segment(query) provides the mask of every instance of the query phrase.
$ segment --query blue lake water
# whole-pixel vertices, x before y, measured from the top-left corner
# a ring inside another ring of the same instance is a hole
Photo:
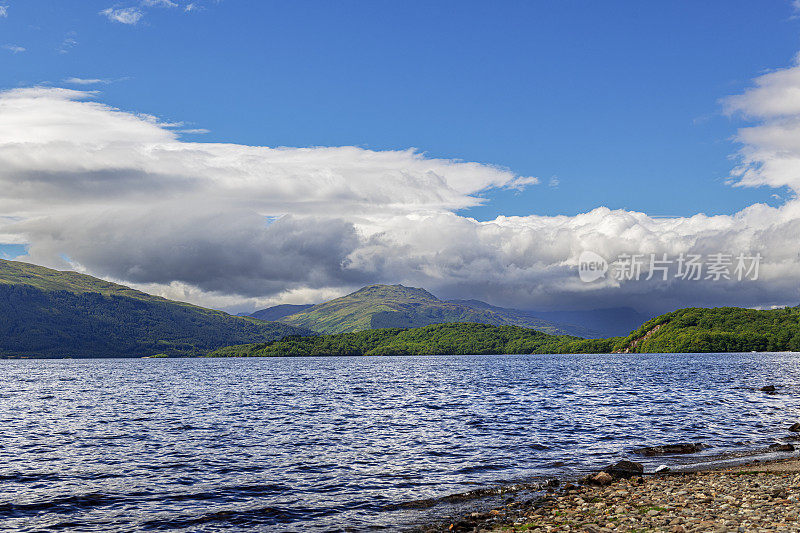
[[[638,446],[700,440],[713,446],[705,455],[762,447],[788,435],[785,428],[800,418],[800,354],[473,356],[251,359],[47,360],[0,361],[0,530],[27,531],[365,531],[383,526],[392,531],[452,513],[451,503],[435,504],[442,497],[556,477],[574,476],[624,457],[645,461],[649,469],[672,458],[643,459],[631,453]],[[779,388],[772,396],[757,390],[770,382]]]

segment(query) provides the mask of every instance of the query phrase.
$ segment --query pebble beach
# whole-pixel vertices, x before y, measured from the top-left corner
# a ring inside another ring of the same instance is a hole
[[[603,485],[568,485],[550,492],[544,498],[528,501],[508,501],[504,506],[484,512],[475,512],[430,531],[487,532],[491,531],[522,532],[584,531],[589,532],[758,532],[800,532],[800,460],[792,459],[767,463],[755,463],[732,469],[633,477],[609,481]]]

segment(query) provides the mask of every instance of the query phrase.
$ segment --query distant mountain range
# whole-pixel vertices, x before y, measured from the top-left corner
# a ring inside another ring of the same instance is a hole
[[[249,318],[234,317],[226,313],[157,297],[120,285],[78,273],[57,271],[25,263],[0,260],[0,357],[139,357],[159,354],[176,355],[199,355],[226,345],[275,340],[288,335],[302,335],[312,333],[307,329]]]
[[[560,323],[544,319],[525,311],[497,307],[477,300],[461,300],[443,301],[421,288],[406,287],[402,285],[371,285],[343,297],[309,307],[299,306],[276,306],[253,313],[251,317],[277,320],[290,325],[302,327],[324,334],[348,333],[380,328],[415,328],[440,323],[451,323],[464,322],[494,325],[508,325],[534,329],[554,335],[572,335],[587,338],[600,338],[605,334],[576,324]]]
[[[281,319],[281,323],[249,317],[235,317],[226,313],[153,296],[124,286],[74,272],[62,272],[20,262],[0,260],[0,357],[118,357],[216,355],[346,355],[526,353],[596,353],[786,351],[800,351],[800,307],[763,311],[738,308],[689,308],[661,315],[634,329],[629,335],[597,339],[596,333],[585,328],[548,321],[524,311],[496,307],[477,300],[442,301],[425,290],[397,285],[372,285],[341,298],[313,306],[279,306],[258,312],[257,316]],[[585,323],[610,328],[636,319],[636,312],[625,308],[601,315],[590,312],[586,315],[549,313],[547,317],[584,318]]]

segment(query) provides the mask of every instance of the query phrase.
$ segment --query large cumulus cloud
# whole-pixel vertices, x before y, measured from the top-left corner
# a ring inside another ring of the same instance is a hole
[[[482,203],[481,193],[493,188],[520,189],[538,180],[489,165],[431,158],[413,150],[377,152],[354,147],[272,148],[182,141],[173,126],[150,116],[122,111],[98,102],[95,93],[54,88],[27,88],[0,93],[0,242],[30,244],[25,260],[56,267],[76,268],[169,296],[236,310],[284,301],[299,302],[331,297],[370,282],[398,282],[425,287],[445,297],[483,298],[496,304],[530,308],[590,308],[625,305],[656,311],[687,305],[776,305],[800,302],[800,259],[796,245],[800,231],[800,203],[793,198],[779,208],[756,204],[736,214],[710,217],[652,218],[642,213],[602,208],[572,217],[502,217],[484,223],[458,215],[457,210]],[[740,162],[731,175],[734,185],[800,188],[800,67],[793,67],[757,78],[752,90],[724,101],[727,109],[755,122],[739,131]],[[601,280],[590,284],[579,281],[575,267],[584,249],[612,258],[620,254],[759,253],[764,257],[759,280],[746,282]]]

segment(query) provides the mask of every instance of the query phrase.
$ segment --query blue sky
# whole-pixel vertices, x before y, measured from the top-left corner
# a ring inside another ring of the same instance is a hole
[[[756,202],[778,202],[775,190],[730,188],[723,183],[730,170],[737,120],[722,115],[718,99],[748,87],[753,76],[772,66],[787,64],[798,50],[798,21],[787,1],[629,2],[566,1],[562,2],[373,2],[245,1],[194,2],[199,9],[186,13],[184,0],[177,8],[141,6],[135,2],[6,0],[7,16],[0,19],[0,44],[25,48],[25,52],[0,51],[0,87],[9,88],[46,83],[63,86],[70,77],[105,79],[113,82],[90,87],[102,91],[101,101],[122,109],[150,114],[211,131],[196,140],[272,146],[355,145],[379,150],[415,147],[433,157],[456,158],[506,167],[517,173],[539,177],[543,184],[524,191],[493,191],[490,205],[461,212],[485,220],[500,214],[575,214],[602,205],[662,215],[730,213]],[[133,26],[111,21],[100,11],[134,6],[144,14]]]
[[[800,62],[800,12],[790,0],[645,2],[635,1],[323,1],[151,0],[86,1],[0,0],[0,257],[86,272],[164,296],[237,312],[275,304],[320,302],[372,283],[401,283],[425,288],[444,298],[477,298],[499,305],[531,309],[590,309],[625,305],[659,311],[695,305],[772,306],[800,303],[800,257],[795,252],[800,224]],[[746,284],[620,281],[607,277],[588,287],[577,278],[577,265],[586,250],[611,260],[622,254],[761,254],[763,277]]]

